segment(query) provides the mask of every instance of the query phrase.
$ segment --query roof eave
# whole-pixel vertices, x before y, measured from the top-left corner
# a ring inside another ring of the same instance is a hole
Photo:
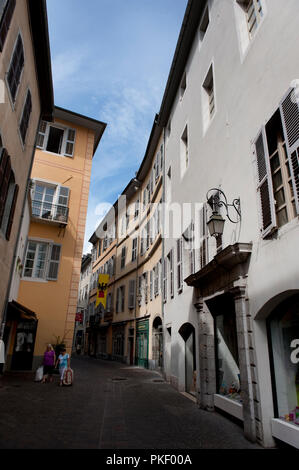
[[[199,24],[206,2],[206,0],[189,0],[186,9],[175,52],[167,82],[159,114],[159,120],[158,124],[163,127],[167,125],[172,107],[183,75],[190,52]]]
[[[51,59],[47,13],[46,0],[27,0],[31,32],[34,51],[36,70],[38,82],[40,99],[41,113],[41,119],[52,122],[53,121],[54,101],[54,96],[52,76]]]

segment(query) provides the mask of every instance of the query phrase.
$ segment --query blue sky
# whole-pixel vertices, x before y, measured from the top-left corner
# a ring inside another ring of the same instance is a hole
[[[92,172],[84,249],[84,253],[90,251],[91,246],[88,241],[110,204],[114,203],[129,181],[135,174],[143,158],[155,115],[159,110],[185,10],[188,0],[85,0],[47,0],[55,101],[57,105],[107,123],[107,127],[93,160]]]

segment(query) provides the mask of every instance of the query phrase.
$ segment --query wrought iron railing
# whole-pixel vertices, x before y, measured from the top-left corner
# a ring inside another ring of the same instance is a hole
[[[64,206],[51,204],[46,202],[42,202],[33,200],[32,203],[32,216],[39,219],[57,222],[64,224],[67,224],[68,220],[68,215],[69,211],[68,207]]]

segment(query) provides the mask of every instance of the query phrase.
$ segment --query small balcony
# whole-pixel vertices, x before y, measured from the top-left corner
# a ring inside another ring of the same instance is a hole
[[[46,223],[62,225],[67,225],[68,221],[68,215],[69,211],[68,207],[64,206],[51,204],[46,202],[42,202],[33,200],[32,203],[32,215],[31,213],[33,219],[38,219],[41,223]]]

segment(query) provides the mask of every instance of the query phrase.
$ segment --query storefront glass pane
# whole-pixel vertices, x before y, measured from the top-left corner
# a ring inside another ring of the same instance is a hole
[[[218,388],[217,393],[227,397],[241,402],[240,391],[240,376],[238,350],[236,325],[234,313],[226,313],[228,314],[216,316],[215,321],[217,340],[217,361],[216,365],[217,369],[217,386]]]
[[[296,305],[292,305],[286,308],[282,308],[271,320],[270,324],[272,348],[272,352],[274,371],[277,406],[278,417],[299,426],[299,302],[297,301]]]

